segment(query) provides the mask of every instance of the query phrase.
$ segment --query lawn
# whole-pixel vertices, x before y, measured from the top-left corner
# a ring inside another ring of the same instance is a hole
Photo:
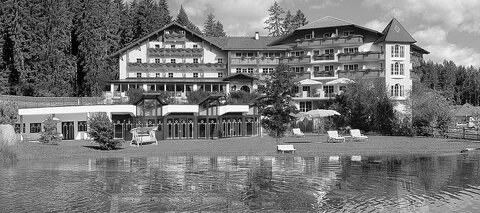
[[[455,139],[423,138],[416,137],[370,136],[368,141],[362,142],[326,143],[326,136],[309,135],[309,136],[298,138],[287,137],[280,140],[278,144],[292,144],[297,151],[293,154],[281,154],[276,152],[276,140],[268,136],[248,138],[229,138],[214,140],[175,140],[159,141],[158,145],[147,145],[139,147],[131,147],[128,142],[124,143],[122,148],[117,150],[105,151],[97,149],[97,144],[91,141],[64,141],[57,145],[45,145],[35,142],[19,142],[12,147],[20,160],[82,158],[115,157],[128,157],[168,155],[209,155],[226,156],[237,155],[266,156],[283,155],[306,156],[330,156],[335,155],[339,156],[362,155],[394,155],[417,154],[438,154],[457,153],[466,148],[480,148],[480,142]]]

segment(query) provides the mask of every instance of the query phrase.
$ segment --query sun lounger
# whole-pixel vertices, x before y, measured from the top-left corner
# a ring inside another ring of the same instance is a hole
[[[350,132],[352,139],[353,140],[368,140],[368,137],[362,134],[361,133],[359,129],[351,129]]]
[[[327,131],[328,136],[327,141],[328,142],[345,142],[345,137],[339,136],[337,131]]]
[[[155,136],[155,132],[157,129],[157,127],[139,127],[131,129],[132,137],[132,144],[135,142],[137,146],[139,146],[147,142],[152,142],[156,144],[154,145],[158,145],[158,142]]]
[[[300,128],[294,128],[292,129],[293,135],[293,136],[298,137],[303,137],[305,136],[303,132],[302,132]]]
[[[294,153],[296,149],[295,149],[293,145],[277,145],[277,152],[281,152],[280,151],[283,153],[290,151],[290,152]]]

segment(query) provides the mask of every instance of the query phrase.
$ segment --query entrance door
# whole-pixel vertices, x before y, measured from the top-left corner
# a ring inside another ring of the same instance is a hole
[[[74,140],[74,122],[62,122],[62,128],[63,140]]]

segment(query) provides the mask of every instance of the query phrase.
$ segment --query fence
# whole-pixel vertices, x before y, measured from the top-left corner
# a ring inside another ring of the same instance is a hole
[[[19,108],[30,108],[47,107],[70,106],[78,106],[93,105],[106,104],[103,97],[36,97],[20,96],[4,95],[0,95],[0,100],[5,100],[15,102]]]
[[[480,129],[478,128],[458,127],[450,127],[447,132],[446,134],[448,138],[468,139],[469,140],[480,140]]]

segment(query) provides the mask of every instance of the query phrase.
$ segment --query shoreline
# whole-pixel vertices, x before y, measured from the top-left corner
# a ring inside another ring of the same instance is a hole
[[[36,142],[18,142],[12,147],[16,154],[18,160],[52,160],[98,158],[146,157],[159,156],[189,156],[193,155],[198,156],[296,156],[301,157],[324,156],[351,156],[355,155],[368,156],[397,155],[427,155],[450,154],[460,154],[462,150],[467,148],[480,149],[480,141],[473,141],[458,139],[452,139],[386,136],[369,136],[369,141],[337,143],[326,143],[326,136],[315,136],[311,135],[301,138],[283,137],[278,144],[292,144],[296,150],[294,154],[290,153],[277,153],[276,148],[277,143],[274,138],[267,136],[260,137],[226,138],[214,140],[207,139],[199,140],[175,140],[159,141],[157,145],[146,145],[138,147],[130,146],[130,142],[125,142],[121,149],[105,151],[96,149],[97,144],[92,141],[63,141],[58,145],[46,145]]]

